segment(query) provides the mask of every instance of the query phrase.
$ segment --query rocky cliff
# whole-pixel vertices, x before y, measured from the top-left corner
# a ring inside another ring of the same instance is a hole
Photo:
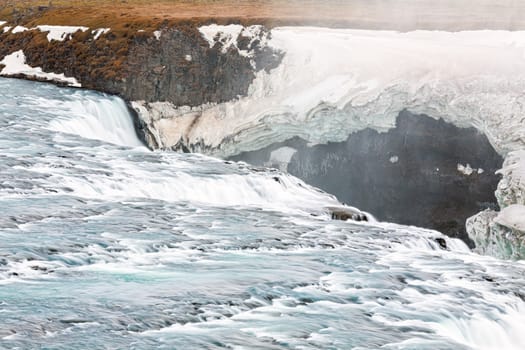
[[[6,21],[0,28],[0,57],[4,58],[22,50],[25,59],[21,64],[39,68],[43,71],[75,78],[85,88],[116,94],[129,101],[140,100],[147,102],[168,101],[177,105],[197,106],[205,102],[215,103],[228,101],[246,93],[257,72],[263,69],[269,70],[279,64],[280,54],[258,45],[270,33],[262,27],[256,27],[245,35],[238,47],[225,49],[221,44],[210,46],[196,26],[187,25],[167,26],[154,31],[142,29],[121,31],[101,28],[73,27],[69,34],[65,26],[39,26],[35,27],[11,26]],[[4,61],[0,66],[4,76],[32,78],[32,74],[22,67],[19,71],[11,71]],[[50,39],[50,35],[57,32],[63,37]]]

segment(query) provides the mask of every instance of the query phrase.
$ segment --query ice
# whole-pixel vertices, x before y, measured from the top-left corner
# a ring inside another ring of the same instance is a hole
[[[508,153],[502,169],[498,171],[503,177],[499,183],[495,194],[501,211],[486,210],[468,219],[466,226],[468,234],[476,243],[476,250],[481,253],[490,254],[499,257],[518,259],[525,259],[525,149]]]
[[[424,113],[462,127],[475,127],[486,134],[496,149],[503,155],[524,146],[525,130],[517,115],[524,115],[525,98],[521,93],[525,86],[525,32],[487,31],[446,32],[428,31],[400,32],[299,27],[283,27],[273,29],[267,45],[285,54],[280,65],[269,73],[261,71],[251,85],[247,96],[230,102],[190,107],[155,104],[148,112],[159,135],[160,145],[169,147],[183,140],[190,149],[192,144],[204,144],[210,153],[220,156],[227,156],[263,147],[298,135],[313,144],[345,140],[350,133],[370,127],[380,131],[385,131],[395,126],[396,115],[405,108],[415,113]],[[211,46],[223,35],[230,37],[243,33],[242,27],[209,25],[199,29]],[[169,134],[195,118],[200,120],[183,135]],[[223,49],[231,45],[229,40],[223,40]],[[161,113],[169,118],[158,119],[155,115]]]

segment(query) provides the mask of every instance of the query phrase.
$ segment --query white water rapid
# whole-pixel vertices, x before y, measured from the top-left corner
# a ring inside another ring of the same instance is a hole
[[[149,151],[138,141],[124,103],[116,98],[92,92],[59,88],[44,84],[0,78],[0,286],[0,348],[11,349],[51,348],[202,349],[443,349],[520,350],[525,349],[525,264],[472,254],[463,243],[429,230],[386,223],[332,221],[325,207],[340,205],[335,198],[276,170],[252,168],[245,164],[227,162],[200,155]]]

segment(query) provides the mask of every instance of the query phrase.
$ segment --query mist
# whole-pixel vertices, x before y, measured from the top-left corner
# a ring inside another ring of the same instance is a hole
[[[319,25],[333,27],[348,27],[360,29],[376,29],[406,31],[417,30],[440,30],[451,31],[488,29],[495,30],[525,30],[525,2],[518,0],[372,0],[321,0],[291,1],[276,0],[269,2],[262,2],[260,10],[261,17],[271,16],[277,19],[281,18],[289,23],[291,19],[296,25]]]

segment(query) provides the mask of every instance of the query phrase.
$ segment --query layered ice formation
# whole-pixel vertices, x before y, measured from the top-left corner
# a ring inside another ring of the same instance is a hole
[[[523,114],[523,89],[525,82],[525,44],[525,32],[486,31],[456,32],[418,31],[406,33],[376,31],[298,27],[275,28],[266,44],[285,53],[282,63],[271,72],[261,71],[253,83],[247,96],[227,103],[205,105],[196,107],[174,106],[164,102],[147,104],[140,101],[133,102],[146,121],[158,132],[158,144],[167,149],[181,142],[188,146],[199,145],[214,155],[226,156],[254,149],[298,135],[312,143],[345,140],[349,133],[369,127],[382,131],[394,127],[397,114],[404,109],[438,118],[442,118],[459,126],[473,126],[487,134],[495,148],[503,154],[521,147],[525,136],[522,119],[516,116]],[[207,41],[232,36],[233,29],[226,25],[223,34],[205,32]],[[225,40],[223,45],[232,46],[231,40]]]

